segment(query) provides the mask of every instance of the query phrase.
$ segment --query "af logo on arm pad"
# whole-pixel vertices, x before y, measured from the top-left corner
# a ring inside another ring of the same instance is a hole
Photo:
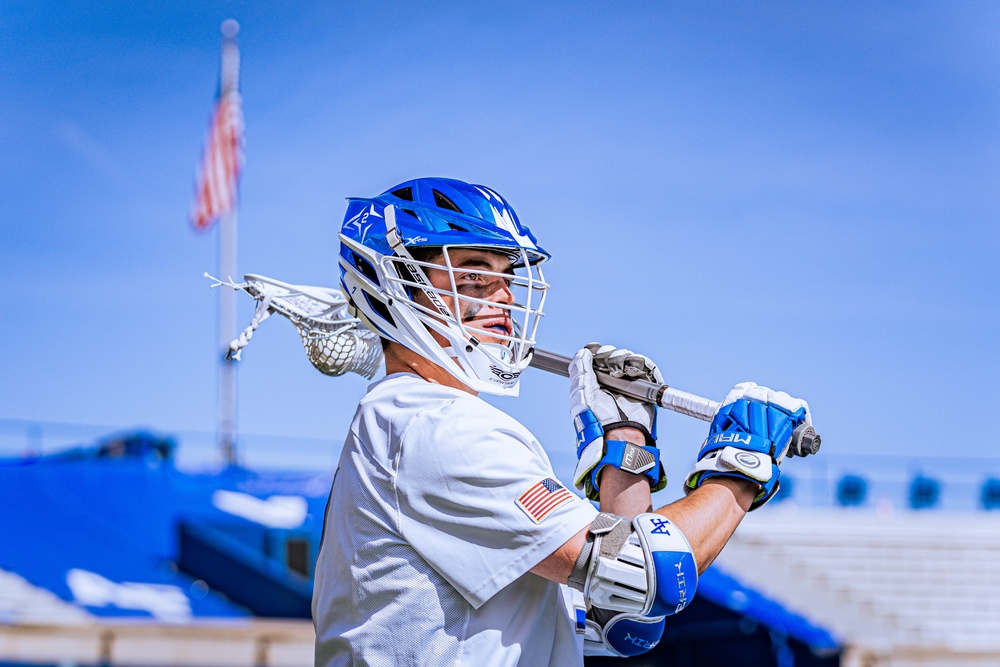
[[[697,566],[690,545],[681,531],[667,519],[657,514],[648,513],[639,515],[633,520],[634,534],[640,541],[645,558],[652,561],[653,568],[647,566],[646,571],[650,594],[649,607],[643,610],[643,615],[671,615],[682,611],[691,601],[696,591],[698,577]]]

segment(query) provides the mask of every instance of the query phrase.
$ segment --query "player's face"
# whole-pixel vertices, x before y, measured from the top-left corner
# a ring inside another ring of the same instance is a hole
[[[483,342],[507,344],[505,340],[498,339],[490,335],[512,336],[514,332],[509,310],[500,306],[508,306],[514,303],[511,281],[514,275],[509,256],[486,250],[467,248],[450,248],[448,252],[455,283],[455,289],[459,296],[458,303],[446,293],[441,296],[451,311],[465,326],[483,333],[477,336]],[[426,269],[426,273],[433,286],[447,292],[451,292],[452,284],[447,270]],[[444,265],[445,260],[442,254],[434,263]]]

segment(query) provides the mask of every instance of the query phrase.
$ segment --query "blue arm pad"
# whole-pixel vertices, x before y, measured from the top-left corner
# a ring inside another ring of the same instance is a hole
[[[645,615],[651,617],[671,615],[680,612],[691,602],[697,589],[698,571],[694,556],[686,538],[677,527],[664,517],[653,513],[635,516],[633,524],[647,558],[647,568],[652,567],[650,587],[654,595],[652,606]]]
[[[692,600],[697,588],[698,574],[693,555],[689,553],[667,552],[653,552],[656,584],[656,599],[649,612],[650,616],[676,614],[683,610]]]
[[[627,614],[619,614],[610,620],[604,627],[604,638],[607,645],[622,657],[630,657],[643,654],[651,650],[659,643],[665,627],[665,617],[649,618]]]

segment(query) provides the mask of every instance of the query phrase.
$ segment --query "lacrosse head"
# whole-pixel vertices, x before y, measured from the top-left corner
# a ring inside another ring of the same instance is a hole
[[[547,287],[539,265],[549,257],[502,197],[489,188],[449,179],[425,178],[403,183],[372,199],[350,199],[341,234],[341,281],[350,304],[349,311],[379,335],[404,346],[433,361],[474,391],[517,396],[520,375],[530,362]],[[472,272],[455,261],[459,248],[499,254],[503,260]],[[486,298],[468,287],[470,276],[488,283],[505,282],[510,296],[501,300]],[[467,317],[469,311],[482,309],[493,311],[505,323],[481,329]],[[448,279],[431,280],[429,273],[444,272]]]
[[[244,289],[259,302],[264,309],[281,314],[292,322],[299,334],[309,360],[318,371],[330,376],[339,376],[351,371],[370,379],[375,375],[382,362],[381,344],[378,336],[370,331],[359,320],[348,313],[348,303],[339,289],[310,286],[293,285],[263,276],[248,273],[245,277]]]
[[[359,323],[359,327],[355,327],[334,335],[316,335],[297,327],[309,360],[315,368],[326,375],[337,377],[351,371],[372,380],[382,363],[382,351],[379,337]]]

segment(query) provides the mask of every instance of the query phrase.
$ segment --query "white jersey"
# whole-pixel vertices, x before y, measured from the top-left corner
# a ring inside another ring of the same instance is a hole
[[[546,454],[532,435],[514,419],[467,392],[429,383],[414,375],[399,372],[373,384],[358,407],[340,459],[325,518],[323,541],[316,568],[313,614],[317,632],[316,665],[433,666],[474,664],[478,667],[582,664],[583,598],[578,592],[535,575],[528,571],[594,520],[598,510],[557,482]]]

